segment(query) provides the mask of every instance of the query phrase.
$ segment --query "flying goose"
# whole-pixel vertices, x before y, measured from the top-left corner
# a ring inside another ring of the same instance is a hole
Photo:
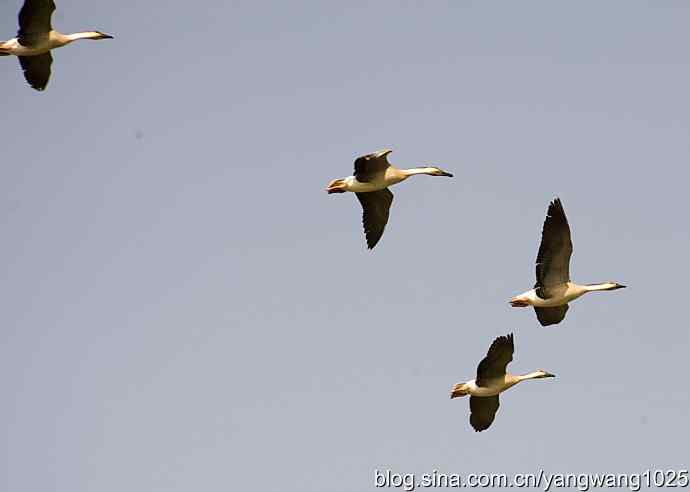
[[[393,151],[387,149],[358,157],[354,163],[354,175],[344,178],[331,181],[326,190],[328,194],[349,192],[354,192],[359,200],[363,209],[363,216],[362,220],[368,248],[373,249],[379,241],[383,233],[388,220],[390,207],[394,197],[388,187],[401,182],[414,175],[422,174],[452,177],[453,175],[437,167],[423,167],[408,169],[399,169],[391,165],[386,158]]]
[[[56,7],[53,0],[25,0],[18,17],[19,21],[19,29],[17,37],[4,42],[0,42],[0,56],[16,55],[24,72],[25,79],[32,88],[41,91],[46,88],[51,72],[52,56],[50,50],[61,47],[80,39],[89,39],[93,40],[112,39],[110,35],[97,31],[89,31],[70,34],[63,34],[52,29],[51,17]]]
[[[514,297],[509,301],[512,307],[522,307],[533,306],[538,319],[542,326],[546,326],[559,323],[563,320],[569,307],[568,303],[589,292],[620,289],[626,286],[613,282],[607,282],[596,284],[579,285],[570,281],[569,264],[572,252],[572,246],[570,228],[560,199],[556,198],[550,203],[543,227],[542,238],[536,261],[536,281],[535,288]]]
[[[533,379],[550,378],[556,376],[540,369],[523,375],[513,375],[506,372],[506,367],[513,359],[514,346],[513,335],[500,336],[493,341],[485,357],[478,365],[476,379],[454,385],[450,395],[450,399],[470,395],[470,423],[476,432],[483,431],[491,426],[499,407],[499,394],[507,390],[522,381]]]

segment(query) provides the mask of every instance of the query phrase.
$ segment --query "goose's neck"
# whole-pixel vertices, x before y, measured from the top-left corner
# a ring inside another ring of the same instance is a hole
[[[63,35],[66,43],[65,44],[75,41],[83,39],[92,39],[90,40],[99,39],[103,39],[103,34],[98,32],[90,31],[86,31],[84,32],[80,32],[67,34]]]
[[[588,292],[614,290],[620,287],[616,284],[611,282],[606,282],[604,283],[592,284],[584,285],[585,291]]]
[[[518,375],[516,378],[518,382],[534,379],[542,378],[544,373],[539,371],[535,371],[522,375]]]
[[[437,171],[435,168],[427,167],[417,167],[419,168],[403,169],[400,170],[405,177],[422,174],[432,175],[433,173]]]

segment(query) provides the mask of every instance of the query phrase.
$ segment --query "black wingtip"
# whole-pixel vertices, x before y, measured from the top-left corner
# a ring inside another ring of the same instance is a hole
[[[538,319],[538,320],[542,327],[545,327],[554,325],[559,324],[562,320],[555,321],[549,320],[545,320],[543,321]]]
[[[567,219],[562,202],[559,197],[555,197],[550,203],[547,210],[545,224],[546,226],[546,221],[550,218],[559,220],[563,221],[567,223]],[[544,229],[542,229],[542,236],[544,233]]]
[[[514,338],[513,333],[508,333],[510,334],[503,335],[496,338],[496,340],[505,340],[511,343],[512,344],[514,340]]]

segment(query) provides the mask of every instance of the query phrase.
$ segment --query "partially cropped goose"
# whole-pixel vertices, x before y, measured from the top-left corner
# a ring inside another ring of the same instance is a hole
[[[550,203],[543,227],[542,238],[536,261],[536,281],[535,288],[514,297],[509,301],[512,307],[522,307],[533,306],[538,319],[542,326],[546,326],[559,323],[563,320],[569,307],[568,303],[589,292],[620,289],[626,286],[613,282],[607,282],[596,284],[579,285],[570,281],[569,264],[572,252],[572,246],[570,228],[560,199],[556,198]]]
[[[334,193],[355,192],[363,208],[363,225],[367,244],[369,249],[373,249],[379,241],[383,233],[389,217],[389,212],[393,199],[393,193],[387,188],[403,181],[411,176],[421,174],[452,177],[453,175],[437,167],[423,167],[408,169],[399,169],[391,166],[386,157],[393,151],[386,149],[381,151],[358,157],[354,163],[354,175],[344,178],[331,181],[326,190],[329,194]]]
[[[455,398],[470,395],[470,425],[478,432],[489,428],[499,407],[499,394],[525,380],[555,377],[555,375],[539,370],[522,375],[513,375],[506,372],[507,365],[513,360],[514,345],[513,334],[496,338],[491,345],[486,356],[479,364],[477,370],[477,377],[464,383],[457,383],[452,389],[450,397]]]
[[[24,4],[19,13],[19,29],[17,37],[4,42],[0,42],[0,56],[16,55],[24,72],[25,79],[32,88],[41,91],[46,88],[51,74],[52,56],[50,50],[61,47],[80,39],[98,40],[103,39],[112,39],[110,35],[97,31],[89,31],[70,34],[63,34],[52,29],[51,17],[56,7],[53,0],[25,0]]]

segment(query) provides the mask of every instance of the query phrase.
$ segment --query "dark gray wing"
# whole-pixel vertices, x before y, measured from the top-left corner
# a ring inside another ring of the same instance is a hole
[[[387,154],[379,156],[377,153],[358,157],[354,163],[354,177],[360,182],[369,182],[378,174],[384,172],[390,165],[387,159]]]
[[[492,342],[485,358],[478,364],[476,383],[479,386],[488,386],[490,381],[505,376],[507,364],[512,361],[514,346],[513,334],[499,337]]]
[[[560,323],[564,318],[568,310],[569,306],[568,304],[552,307],[534,307],[537,317],[539,321],[542,326],[547,326]]]
[[[52,30],[51,17],[56,7],[53,0],[25,0],[18,17],[19,25],[19,30],[17,36],[20,44],[30,47]]]
[[[489,428],[493,421],[500,404],[498,395],[487,397],[482,397],[470,396],[470,423],[476,432],[479,432]]]
[[[389,212],[393,199],[393,193],[387,188],[372,192],[357,192],[356,195],[362,205],[363,211],[362,220],[367,243],[369,249],[373,249],[381,238],[389,217]]]
[[[569,225],[560,199],[556,198],[549,206],[546,218],[543,225],[542,238],[536,261],[536,294],[543,299],[551,297],[548,288],[563,284],[570,281],[569,266],[572,250],[571,234]]]
[[[43,54],[32,56],[22,56],[18,57],[21,66],[24,72],[24,77],[31,87],[39,91],[44,90],[48,83],[51,73],[51,67],[53,60],[50,51]]]

